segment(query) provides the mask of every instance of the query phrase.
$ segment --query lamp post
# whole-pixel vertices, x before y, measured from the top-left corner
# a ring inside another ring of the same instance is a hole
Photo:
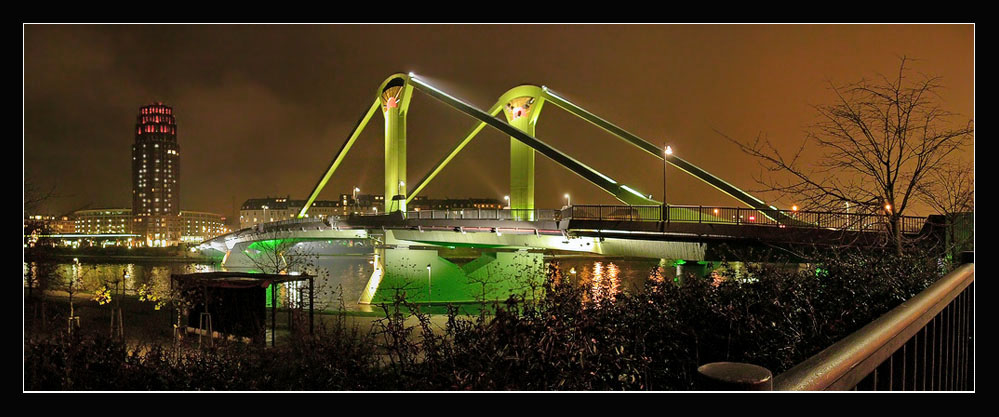
[[[506,205],[506,209],[509,209],[510,207],[510,199],[509,195],[505,195],[504,198],[505,203]]]
[[[673,154],[671,146],[664,144],[664,154],[663,177],[663,200],[662,213],[663,221],[669,221],[668,208],[666,197],[666,184],[667,158]]]
[[[399,200],[397,208],[401,211],[402,211],[402,205],[405,200],[405,182],[403,181],[399,181],[399,188],[398,195],[401,196],[402,200]]]
[[[566,207],[571,206],[571,198],[569,193],[567,193],[563,195],[566,200]]]
[[[427,268],[428,274],[428,305],[430,305],[432,301],[432,271],[431,264],[428,264],[426,268]]]
[[[352,194],[352,201],[354,205],[355,209],[355,213],[358,209],[357,194],[360,190],[356,185],[353,189]]]

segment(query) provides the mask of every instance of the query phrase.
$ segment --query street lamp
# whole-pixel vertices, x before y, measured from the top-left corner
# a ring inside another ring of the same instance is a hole
[[[663,195],[662,216],[664,221],[669,221],[668,210],[668,206],[666,198],[666,174],[667,158],[673,154],[671,146],[663,144],[665,145],[664,152],[663,179]]]
[[[571,201],[570,194],[567,193],[563,195],[566,200],[566,206],[571,206]]]
[[[507,210],[508,209],[510,208],[510,199],[509,195],[505,195],[504,198]]]
[[[432,301],[432,271],[431,264],[428,264],[426,268],[427,268],[428,274],[428,306]]]
[[[353,189],[352,198],[355,208],[355,213],[358,209],[357,194],[360,190],[356,185]]]
[[[402,200],[397,203],[397,208],[402,211],[402,203],[405,199],[405,182],[403,181],[399,181],[399,188],[398,195],[401,196]]]

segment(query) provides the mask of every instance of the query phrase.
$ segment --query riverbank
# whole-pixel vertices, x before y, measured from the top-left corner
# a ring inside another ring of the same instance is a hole
[[[79,318],[79,331],[81,335],[95,337],[108,337],[112,331],[111,322],[112,306],[120,306],[125,340],[130,345],[167,345],[173,342],[173,328],[177,319],[175,310],[168,306],[156,310],[155,303],[141,301],[137,295],[122,295],[110,304],[101,305],[94,301],[94,294],[89,292],[76,292],[73,296],[73,314]],[[23,327],[25,338],[48,338],[67,332],[70,307],[69,293],[63,291],[47,291],[43,302],[40,296],[33,300],[25,296],[24,303]],[[376,327],[379,321],[388,317],[382,306],[372,306],[364,311],[332,309],[315,312],[315,330],[343,325],[366,334]],[[277,344],[286,344],[291,337],[288,310],[280,309],[276,313]],[[429,318],[435,333],[443,330],[447,322],[447,305],[430,307]],[[420,321],[409,309],[399,305],[399,313],[406,316],[405,325],[417,327]],[[480,312],[477,307],[459,309],[460,316],[471,319]],[[296,325],[302,329],[308,329],[307,315],[304,322]],[[270,332],[270,311],[268,307],[267,328]],[[187,317],[183,317],[182,327],[186,325]],[[422,311],[427,312],[427,307],[420,307]],[[269,332],[266,340],[270,343]]]
[[[153,255],[129,255],[107,254],[77,253],[69,253],[67,254],[55,254],[51,257],[60,261],[72,262],[75,259],[88,262],[117,263],[147,263],[158,262],[181,263],[213,264],[221,261],[215,258],[200,256]]]
[[[54,259],[72,262],[73,259],[104,262],[166,262],[213,263],[221,261],[221,258],[206,257],[199,252],[192,252],[187,246],[177,246],[175,247],[158,248],[96,247],[70,248],[47,248],[45,255]]]

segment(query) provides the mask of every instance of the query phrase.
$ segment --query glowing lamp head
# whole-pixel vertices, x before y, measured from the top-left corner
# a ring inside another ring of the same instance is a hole
[[[886,204],[885,206],[885,210],[890,213],[892,209],[892,208],[891,204]]]
[[[672,147],[667,145],[665,149],[666,156],[667,155],[672,155],[673,153]]]
[[[797,205],[793,205],[791,209],[793,210],[791,211],[798,211],[798,207]]]

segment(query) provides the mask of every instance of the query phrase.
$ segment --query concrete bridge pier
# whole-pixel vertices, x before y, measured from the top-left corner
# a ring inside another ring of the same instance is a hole
[[[359,300],[363,304],[392,303],[396,296],[404,296],[408,302],[435,304],[503,300],[514,294],[528,299],[540,297],[545,273],[543,254],[526,251],[507,252],[501,251],[491,252],[483,251],[478,258],[460,265],[440,256],[437,249],[413,249],[401,247],[379,248],[375,251],[375,269]]]
[[[717,266],[718,262],[677,259],[672,259],[660,258],[659,265],[665,279],[681,284],[691,277],[699,279],[709,275]]]
[[[222,267],[229,269],[254,269],[256,265],[250,258],[246,251],[253,242],[248,241],[236,243],[227,253],[223,258],[222,263]],[[273,272],[271,271],[262,271],[265,272]]]

